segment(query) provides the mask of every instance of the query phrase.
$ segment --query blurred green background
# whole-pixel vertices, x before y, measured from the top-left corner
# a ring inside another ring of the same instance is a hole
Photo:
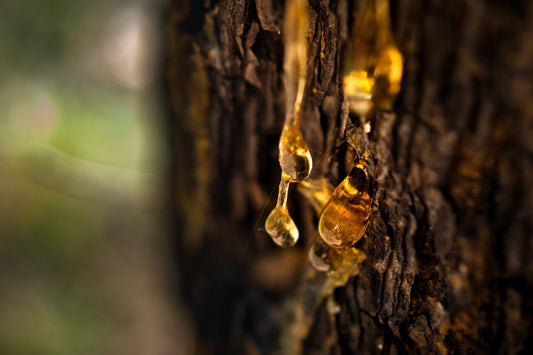
[[[158,87],[164,1],[146,0],[114,1],[19,0],[0,2],[0,354],[35,355],[82,354],[179,354],[188,352],[186,323],[175,304],[164,205],[166,149]]]

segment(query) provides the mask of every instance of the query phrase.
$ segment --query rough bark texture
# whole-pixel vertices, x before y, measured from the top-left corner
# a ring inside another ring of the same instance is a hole
[[[533,1],[451,1],[391,0],[392,32],[405,60],[402,89],[392,112],[380,112],[373,118],[374,128],[370,142],[376,169],[377,192],[367,237],[356,245],[368,255],[359,275],[333,293],[340,311],[324,300],[316,309],[307,309],[314,322],[301,343],[304,354],[379,353],[533,353],[533,188]],[[277,159],[277,143],[284,116],[283,49],[282,32],[283,2],[271,0],[207,1],[203,4],[175,0],[171,2],[169,29],[171,39],[168,82],[171,101],[175,167],[173,177],[177,225],[177,244],[182,292],[197,326],[197,353],[285,353],[278,340],[292,326],[285,316],[284,302],[292,297],[308,265],[306,254],[317,225],[311,208],[291,187],[289,208],[300,229],[301,239],[295,249],[276,248],[262,228],[265,219],[273,204],[280,171]],[[302,130],[316,162],[312,177],[328,176],[335,182],[345,176],[346,149],[344,123],[357,126],[357,119],[347,114],[339,74],[343,48],[357,1],[311,0],[307,85],[303,106]]]

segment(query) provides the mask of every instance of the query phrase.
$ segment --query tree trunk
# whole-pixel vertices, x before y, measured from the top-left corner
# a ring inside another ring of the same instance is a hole
[[[199,2],[171,0],[168,90],[170,95],[173,151],[172,181],[177,231],[176,240],[181,292],[195,322],[197,354],[302,353],[306,354],[377,353],[533,353],[533,188],[533,8],[533,1],[451,1],[391,0],[392,33],[405,61],[402,88],[391,112],[381,111],[371,118],[374,127],[370,138],[376,193],[367,236],[355,245],[367,255],[357,275],[331,292],[318,292],[329,276],[313,271],[306,257],[318,223],[311,206],[291,187],[289,208],[300,230],[300,241],[293,249],[276,248],[262,227],[274,204],[280,172],[277,145],[284,118],[284,90],[282,22],[284,3],[270,0],[228,0]],[[338,183],[345,175],[347,127],[359,125],[356,117],[350,115],[343,100],[340,64],[357,0],[311,0],[307,84],[303,103],[301,128],[311,150],[315,164],[311,177],[326,176]]]

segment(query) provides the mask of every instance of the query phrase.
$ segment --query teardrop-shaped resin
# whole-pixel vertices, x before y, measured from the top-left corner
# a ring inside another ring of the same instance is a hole
[[[282,206],[280,207],[275,207],[271,212],[267,218],[265,225],[266,230],[276,244],[283,247],[291,247],[296,243],[299,237],[299,232],[294,222],[290,216],[286,207]]]
[[[366,229],[371,212],[373,190],[371,182],[368,176],[365,164],[360,162],[355,166],[347,177],[337,186],[328,202],[321,213],[318,227],[319,233],[324,242],[335,247],[349,247],[356,243],[363,235]]]
[[[279,143],[279,159],[282,171],[290,177],[291,182],[301,182],[309,176],[312,168],[312,158],[307,145],[304,140],[303,136],[299,129],[297,124],[292,124],[284,126]]]

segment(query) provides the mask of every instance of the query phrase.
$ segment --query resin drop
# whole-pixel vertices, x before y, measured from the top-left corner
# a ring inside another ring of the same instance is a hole
[[[312,168],[312,160],[310,152],[297,125],[293,124],[284,126],[279,143],[279,159],[282,171],[289,176],[292,182],[301,182],[309,176]]]
[[[293,246],[297,241],[299,234],[297,227],[289,214],[286,206],[288,190],[290,182],[301,182],[309,176],[312,168],[312,158],[307,145],[299,128],[301,106],[304,95],[307,72],[307,49],[308,45],[307,38],[309,19],[309,12],[307,0],[290,0],[286,2],[284,21],[284,70],[286,82],[286,105],[285,120],[279,143],[279,160],[282,172],[277,204],[275,208],[268,217],[265,224],[266,230],[276,244],[285,247]]]
[[[367,115],[375,105],[381,109],[390,109],[395,97],[399,93],[403,67],[403,59],[394,42],[390,27],[389,5],[387,0],[370,0],[365,3],[356,15],[350,40],[347,45],[344,63],[344,79],[343,79],[345,95],[351,111],[363,116]]]
[[[286,207],[282,206],[283,207],[277,207],[273,209],[267,218],[265,225],[266,230],[276,244],[283,247],[291,247],[297,242],[299,235],[298,229],[290,216]]]
[[[337,186],[328,202],[321,213],[318,227],[319,233],[324,242],[335,247],[350,247],[362,237],[366,229],[371,213],[372,199],[373,195],[372,186],[365,164],[361,161],[355,166],[347,177]]]
[[[343,248],[337,248],[327,245],[320,237],[316,237],[309,251],[308,257],[311,264],[317,271],[324,272],[337,272],[342,273],[343,270],[347,270],[352,268],[365,259],[365,256],[363,252],[353,247]]]
[[[395,46],[389,46],[382,54],[374,72],[375,82],[373,89],[373,96],[376,106],[383,109],[390,109],[396,96],[400,90],[401,81],[403,70],[403,57]]]
[[[368,72],[364,70],[353,70],[343,78],[345,96],[348,101],[350,110],[360,115],[365,115],[373,108],[372,95],[374,84],[374,78],[368,74]]]
[[[332,269],[329,257],[331,247],[326,244],[319,238],[315,238],[315,239],[309,251],[308,257],[311,264],[316,270],[323,272],[327,272]]]

